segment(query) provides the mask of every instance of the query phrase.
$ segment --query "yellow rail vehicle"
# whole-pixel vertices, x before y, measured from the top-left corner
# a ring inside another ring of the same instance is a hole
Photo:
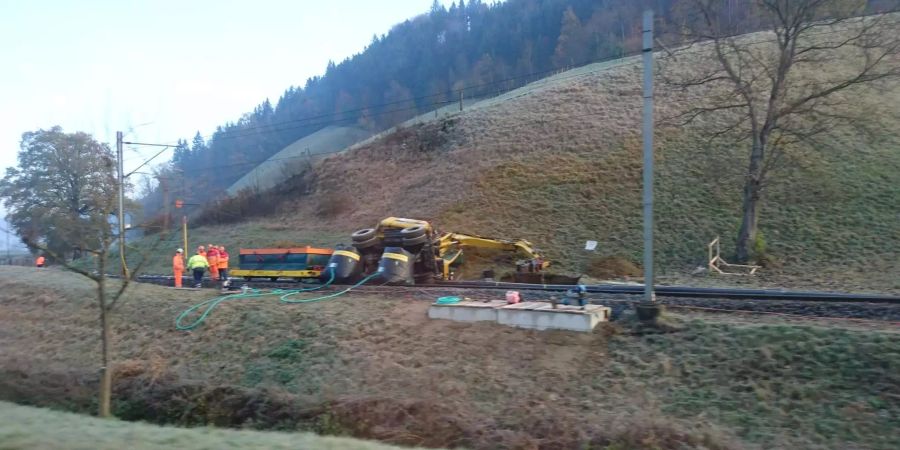
[[[246,280],[258,279],[267,279],[274,281],[280,278],[290,278],[300,281],[319,278],[327,265],[330,257],[334,251],[330,249],[307,247],[283,248],[268,248],[240,249],[238,268],[231,270],[231,276],[242,278]]]
[[[379,222],[375,228],[361,229],[352,234],[353,248],[336,251],[329,266],[335,269],[334,278],[340,282],[347,282],[377,272],[387,284],[411,284],[426,283],[436,280],[451,280],[453,270],[462,264],[464,251],[468,248],[492,249],[511,253],[525,257],[516,262],[517,278],[521,275],[523,282],[544,282],[543,271],[549,264],[529,241],[484,237],[459,233],[439,232],[428,221],[394,217],[389,217]]]

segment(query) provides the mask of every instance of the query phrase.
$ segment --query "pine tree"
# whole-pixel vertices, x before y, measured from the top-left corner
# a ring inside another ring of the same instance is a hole
[[[193,139],[192,143],[191,152],[198,156],[206,150],[206,144],[202,135],[197,131]]]
[[[173,155],[172,162],[175,167],[182,168],[186,165],[190,156],[190,148],[186,140],[179,139]]]
[[[586,34],[583,29],[580,20],[570,5],[563,14],[562,19],[562,26],[553,58],[554,67],[561,68],[569,67],[586,62],[587,57],[589,50],[586,40]]]
[[[435,15],[442,12],[446,12],[446,11],[441,3],[437,0],[433,0],[433,2],[430,8],[430,13],[431,15]]]

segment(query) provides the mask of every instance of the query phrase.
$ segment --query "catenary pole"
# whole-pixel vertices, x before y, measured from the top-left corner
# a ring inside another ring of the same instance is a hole
[[[124,174],[123,151],[123,132],[117,130],[116,137],[118,180],[118,230],[119,252],[121,261],[123,277],[128,278],[129,276],[128,269],[126,264],[125,247],[126,249],[125,234],[124,211]]]
[[[653,10],[644,10],[643,19],[643,45],[642,49],[643,65],[643,173],[644,259],[644,301],[649,302],[654,302],[655,298],[653,290],[654,281],[653,258],[653,103]]]

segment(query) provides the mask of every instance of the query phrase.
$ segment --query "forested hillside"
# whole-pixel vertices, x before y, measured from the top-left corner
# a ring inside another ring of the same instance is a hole
[[[195,135],[191,141],[182,139],[170,163],[158,170],[170,192],[198,205],[223,194],[228,187],[260,163],[293,142],[327,126],[354,125],[375,133],[409,118],[464,98],[491,96],[514,89],[561,70],[635,53],[640,45],[640,12],[647,7],[655,9],[657,34],[662,41],[674,39],[675,32],[684,21],[678,0],[511,0],[490,4],[477,0],[461,0],[447,8],[435,1],[429,12],[401,22],[385,34],[375,35],[363,51],[338,63],[329,63],[323,75],[308,79],[304,86],[290,86],[274,104],[268,98],[236,121],[219,126],[211,136]],[[727,5],[721,10],[729,30],[735,34],[767,28],[771,25],[757,19],[751,4],[740,0],[723,0]],[[146,212],[151,216],[161,209],[164,196],[159,186],[144,197]],[[866,9],[871,12],[890,9],[895,0],[869,0]],[[191,192],[182,194],[184,174],[190,174]]]
[[[447,8],[435,2],[429,12],[401,22],[385,34],[375,35],[363,51],[339,63],[330,63],[322,76],[310,78],[303,86],[290,86],[274,104],[267,99],[235,122],[222,125],[210,136],[196,135],[192,141],[182,140],[169,166],[161,170],[174,190],[181,189],[181,170],[192,175],[192,202],[201,203],[213,196],[222,194],[227,187],[262,161],[298,139],[330,125],[357,125],[372,131],[384,129],[416,115],[463,98],[483,97],[512,89],[544,77],[560,69],[573,67],[634,52],[639,47],[640,33],[638,18],[643,7],[652,6],[657,12],[659,27],[664,28],[670,23],[674,0],[511,0],[490,5],[480,0],[461,0]],[[150,212],[159,209],[162,196],[158,189],[144,200]],[[742,15],[739,0],[729,0],[736,24]]]

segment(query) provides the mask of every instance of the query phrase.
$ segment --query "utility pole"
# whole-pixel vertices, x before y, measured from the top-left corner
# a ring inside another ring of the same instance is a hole
[[[187,258],[189,254],[188,244],[187,223],[186,210],[182,210],[182,222],[183,244],[183,252],[182,254],[184,259],[188,259]],[[185,200],[187,196],[186,183],[186,179],[184,171],[180,169],[181,177],[181,196],[180,205],[176,202],[176,208],[183,208]]]
[[[118,180],[118,212],[119,250],[123,276],[127,278],[129,277],[125,252],[126,243],[124,215],[124,179],[136,173],[139,169],[148,164],[172,146],[171,144],[162,144],[135,142],[127,142],[123,141],[123,133],[117,130],[116,137]],[[135,169],[128,174],[124,174],[123,147],[124,144],[143,146],[162,147],[164,148],[150,158],[146,160]],[[166,230],[168,227],[168,219],[166,219]]]
[[[653,258],[653,124],[653,11],[648,9],[643,13],[643,46],[642,50],[643,62],[643,165],[643,211],[644,221],[643,225],[644,245],[644,302],[655,306]]]
[[[118,231],[119,251],[122,267],[122,273],[125,278],[129,277],[128,269],[126,264],[125,249],[125,234],[124,211],[124,176],[123,153],[123,132],[117,130],[116,137],[118,180]]]

